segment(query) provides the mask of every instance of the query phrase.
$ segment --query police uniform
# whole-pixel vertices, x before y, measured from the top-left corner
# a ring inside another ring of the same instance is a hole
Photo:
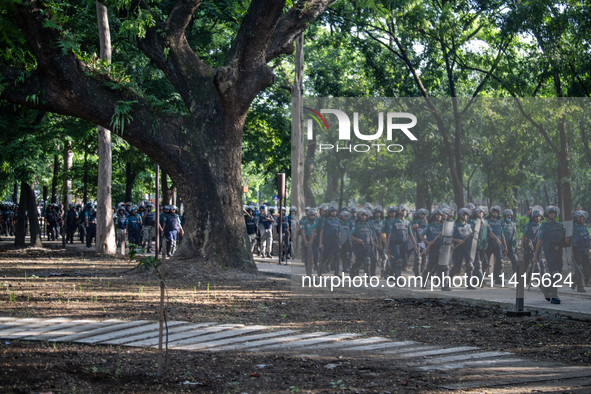
[[[261,235],[261,253],[264,258],[265,256],[271,257],[273,237],[272,227],[274,222],[274,220],[271,215],[264,214],[266,215],[261,214],[258,219],[258,225],[259,231]]]
[[[313,239],[309,239],[317,228],[317,218],[310,219],[306,216],[300,220],[299,224],[302,232],[308,242],[308,247],[304,241],[304,237],[302,237],[301,245],[302,251],[302,259],[306,268],[308,264],[313,264],[313,261],[308,262],[308,248],[313,248]],[[317,252],[317,248],[316,250],[312,249],[312,253]],[[314,260],[314,256],[312,259]]]
[[[353,249],[350,235],[351,229],[349,226],[348,215],[351,213],[346,212],[341,216],[340,239],[341,248],[340,252],[340,256],[342,263],[343,272],[348,273],[350,272],[350,267],[351,257]]]
[[[585,292],[583,275],[588,286],[589,285],[591,273],[591,264],[589,256],[589,250],[591,247],[591,238],[585,222],[581,224],[574,220],[573,226],[572,251],[573,249],[574,262],[579,267],[575,267],[575,272],[574,279],[578,292]]]
[[[96,224],[97,222],[96,217],[96,213],[92,211],[91,210],[87,218],[88,222],[88,226],[86,230],[86,244],[87,248],[91,248],[92,241],[96,236]]]
[[[432,274],[438,266],[441,245],[442,241],[442,237],[440,235],[443,229],[443,223],[441,222],[437,223],[433,221],[426,226],[422,233],[429,242],[435,242],[430,248],[428,252],[428,261],[425,269],[423,272],[423,283],[426,284],[427,275]]]
[[[143,240],[147,247],[147,253],[151,253],[151,248],[153,233],[152,229],[156,221],[155,214],[154,210],[151,209],[146,211],[142,219],[143,227]]]
[[[140,234],[141,230],[142,223],[141,216],[137,213],[135,214],[131,213],[126,219],[126,225],[128,237],[128,241],[130,244],[134,244],[138,246],[141,246]]]
[[[121,246],[121,242],[124,241],[125,232],[127,223],[127,216],[120,210],[124,210],[122,207],[118,212],[116,217],[115,220],[115,225],[117,237],[117,246],[119,247]]]
[[[66,242],[70,241],[71,245],[74,240],[74,235],[76,230],[78,226],[78,216],[73,206],[65,213],[65,221],[67,233],[66,238]]]
[[[395,277],[400,276],[404,267],[406,267],[407,245],[410,235],[412,235],[412,230],[410,222],[405,219],[396,218],[391,222],[387,232],[390,238],[389,248],[390,254],[393,260],[394,266],[393,268]]]
[[[523,233],[526,238],[526,242],[523,246],[525,251],[524,254],[524,259],[526,266],[526,270],[528,270],[530,264],[534,264],[534,267],[532,267],[532,271],[537,268],[538,272],[542,275],[546,272],[544,265],[541,258],[541,253],[538,257],[537,261],[533,262],[535,251],[535,247],[537,240],[538,233],[541,225],[541,223],[537,223],[532,220],[527,223],[524,228]]]
[[[506,218],[503,222],[502,229],[503,227],[503,233],[507,247],[507,255],[511,263],[512,267],[513,273],[517,273],[517,258],[515,254],[515,248],[517,244],[517,239],[516,235],[517,231],[517,226],[515,222],[512,222],[510,218]]]
[[[57,224],[58,220],[57,218],[57,214],[54,208],[52,206],[50,210],[49,208],[46,212],[47,230],[48,234],[47,238],[53,240],[55,240],[57,235]]]
[[[354,226],[350,234],[356,238],[361,240],[364,244],[360,244],[356,242],[353,243],[353,249],[355,256],[355,262],[351,270],[351,276],[355,276],[359,275],[359,269],[363,266],[364,273],[369,275],[371,256],[371,247],[373,240],[374,227],[367,221],[363,222],[360,220]]]
[[[322,268],[332,269],[337,276],[339,271],[340,249],[340,218],[329,216],[322,221],[320,228],[322,236],[323,254],[321,264],[320,263],[319,275],[323,274]],[[337,211],[334,207],[332,210]],[[328,262],[328,266],[324,265]]]
[[[551,285],[548,287],[542,287],[541,289],[547,299],[549,298],[552,303],[557,304],[561,303],[557,293],[557,287],[554,286],[556,280],[553,276],[557,273],[561,273],[563,268],[562,250],[565,238],[565,229],[563,224],[557,220],[558,212],[554,220],[548,220],[542,223],[538,232],[538,240],[542,242],[542,247],[546,261],[547,266],[551,279]]]
[[[251,250],[252,251],[256,237],[256,220],[253,214],[250,216],[247,214],[244,215],[247,232],[248,238],[250,242]]]
[[[489,266],[489,261],[486,252],[488,248],[488,235],[489,231],[491,231],[487,220],[483,218],[481,219],[477,217],[471,220],[473,226],[475,226],[477,221],[481,220],[479,232],[477,242],[476,252],[473,264],[474,264],[474,270],[473,274],[479,277],[479,281],[482,280],[484,273],[488,272]]]
[[[493,269],[494,278],[497,283],[500,283],[500,275],[502,271],[502,262],[503,254],[502,245],[499,245],[489,233],[488,238],[488,247],[486,253],[489,259],[493,254],[495,257],[495,263]],[[492,218],[488,220],[488,224],[491,232],[500,240],[502,236],[503,230],[503,224],[501,218],[494,219]],[[487,264],[488,267],[488,261]]]
[[[473,266],[470,254],[472,245],[473,238],[471,236],[473,229],[472,224],[468,221],[464,223],[461,221],[457,221],[454,226],[453,238],[455,239],[464,240],[464,242],[455,246],[455,250],[453,256],[453,264],[450,276],[458,275],[461,271],[462,264],[465,260],[466,270],[466,274],[469,279],[472,275],[474,266]]]
[[[426,248],[426,244],[421,240],[420,236],[429,223],[425,220],[418,218],[413,221],[412,225],[417,227],[413,229],[413,234],[416,240],[417,244],[418,251],[418,255],[415,255],[415,258],[413,266],[413,271],[416,276],[420,275],[425,266],[426,256],[422,254]]]
[[[169,257],[173,255],[176,249],[177,234],[181,229],[180,218],[176,213],[170,212],[164,216],[164,235],[167,241],[167,256]]]

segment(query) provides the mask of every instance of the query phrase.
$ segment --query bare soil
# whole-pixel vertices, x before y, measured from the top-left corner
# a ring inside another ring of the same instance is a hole
[[[169,305],[168,319],[196,322],[259,324],[308,332],[354,333],[447,346],[477,346],[483,349],[508,351],[531,360],[550,361],[573,365],[591,365],[591,325],[585,322],[546,318],[508,318],[502,311],[443,303],[436,300],[330,299],[305,299],[291,297],[289,279],[250,274],[190,261],[170,261],[166,273],[167,297]],[[0,343],[0,392],[24,393],[41,392],[93,393],[146,392],[272,393],[281,392],[444,392],[439,387],[444,383],[458,378],[442,373],[418,373],[385,359],[368,354],[353,357],[332,352],[311,356],[292,354],[259,354],[228,352],[205,353],[201,352],[170,351],[167,372],[163,377],[156,377],[154,349],[38,343],[18,341]],[[16,249],[4,243],[0,248],[0,316],[29,317],[64,317],[80,319],[136,319],[157,320],[160,291],[156,275],[152,272],[137,273],[132,262],[119,256],[103,256],[82,248],[72,251],[44,249]],[[335,362],[340,366],[329,370],[325,366]]]

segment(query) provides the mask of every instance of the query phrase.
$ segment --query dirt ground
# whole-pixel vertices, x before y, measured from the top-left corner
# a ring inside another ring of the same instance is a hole
[[[508,351],[531,360],[550,361],[576,365],[591,365],[591,324],[583,322],[546,318],[508,318],[502,311],[442,303],[436,300],[333,299],[321,300],[292,298],[288,279],[253,275],[187,261],[172,261],[167,269],[166,279],[169,307],[168,320],[271,325],[278,329],[295,329],[303,332],[320,331],[357,333],[447,346],[476,346],[483,349]],[[230,352],[213,353],[170,351],[166,376],[156,377],[155,354],[152,349],[123,348],[107,346],[94,346],[1,341],[0,346],[0,392],[24,393],[41,392],[95,393],[144,392],[272,393],[281,392],[331,393],[336,392],[444,392],[437,387],[453,378],[437,372],[419,374],[393,362],[369,355],[354,357],[328,352],[319,356],[308,357],[295,354],[257,354]],[[80,319],[157,319],[160,292],[154,272],[135,272],[134,263],[121,257],[102,256],[90,251],[68,251],[44,249],[16,249],[4,244],[0,249],[0,316],[29,317],[64,317]],[[339,368],[327,370],[324,365],[338,362]]]

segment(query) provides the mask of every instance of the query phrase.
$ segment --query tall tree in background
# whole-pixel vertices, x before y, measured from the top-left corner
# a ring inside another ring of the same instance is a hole
[[[116,251],[114,228],[114,223],[112,219],[111,200],[112,161],[111,140],[111,131],[99,124],[97,128],[98,134],[98,148],[99,158],[98,175],[97,198],[97,208],[96,251],[100,253],[114,254]],[[96,0],[97,21],[100,45],[100,58],[106,60],[107,64],[111,63],[111,52],[112,54],[109,24],[106,6]]]

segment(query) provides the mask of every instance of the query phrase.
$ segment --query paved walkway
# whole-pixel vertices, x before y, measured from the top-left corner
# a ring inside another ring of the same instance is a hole
[[[169,334],[169,348],[177,350],[214,352],[221,351],[241,351],[257,353],[284,353],[295,352],[299,355],[327,354],[334,351],[340,355],[384,358],[407,369],[429,374],[439,371],[458,376],[458,383],[450,384],[443,388],[458,389],[495,387],[554,380],[582,379],[591,381],[591,368],[536,362],[518,357],[509,352],[493,351],[467,346],[454,347],[429,345],[412,341],[395,341],[381,337],[363,337],[359,334],[349,333],[336,334],[325,332],[302,333],[295,330],[279,329],[269,326],[233,324],[202,323],[196,324],[180,321],[168,322]],[[15,340],[61,342],[70,342],[94,345],[114,345],[132,347],[158,347],[158,323],[153,321],[125,321],[116,319],[101,321],[84,320],[24,318],[0,317],[0,337],[6,345]],[[340,363],[326,364],[327,369],[339,368]]]
[[[498,286],[490,287],[490,281],[485,282],[484,286],[476,290],[468,290],[464,288],[454,288],[449,292],[442,292],[438,287],[433,290],[409,286],[403,287],[387,287],[385,280],[381,279],[379,285],[373,288],[353,291],[346,289],[339,289],[333,292],[323,292],[321,296],[349,296],[359,294],[385,298],[434,298],[452,301],[468,305],[500,308],[504,310],[515,310],[516,289],[512,285],[507,284],[502,288]],[[588,293],[579,293],[566,286],[559,289],[559,295],[562,301],[561,305],[554,305],[545,300],[541,292],[538,288],[525,289],[524,296],[525,310],[530,311],[535,315],[569,318],[591,322],[591,288],[587,288]],[[302,276],[306,272],[303,265],[299,259],[278,265],[276,258],[270,259],[254,258],[260,272],[265,274],[291,278],[293,295],[310,296],[319,295],[318,289],[308,289],[302,288]],[[407,271],[402,274],[407,277],[414,275],[411,271]]]

